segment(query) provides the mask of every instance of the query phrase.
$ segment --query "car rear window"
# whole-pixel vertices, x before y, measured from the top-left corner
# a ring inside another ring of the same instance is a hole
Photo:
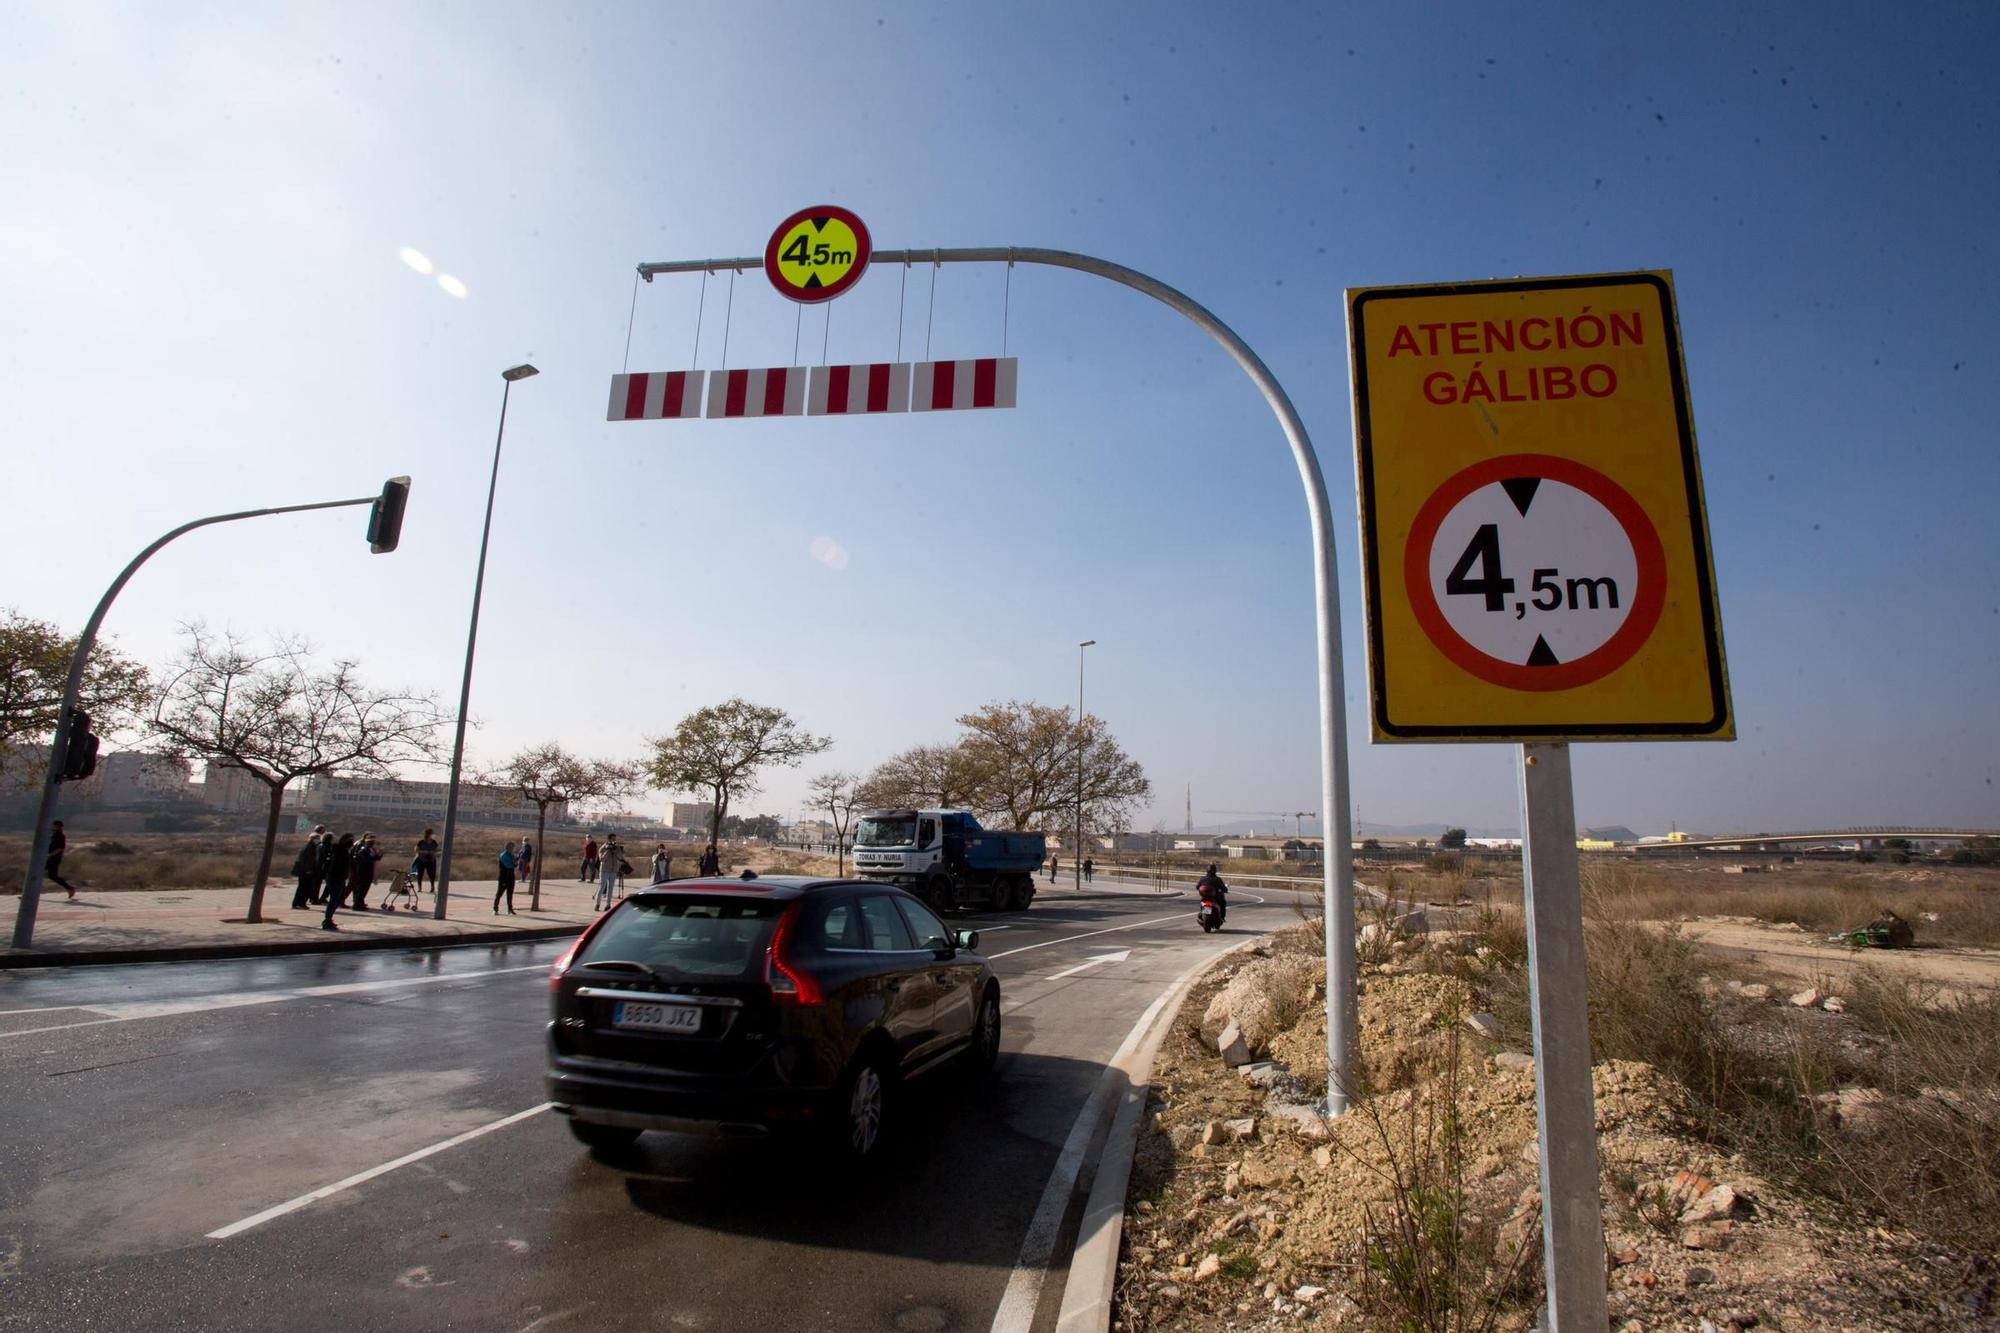
[[[634,898],[626,902],[591,939],[572,966],[623,960],[643,964],[663,980],[696,981],[738,980],[761,976],[764,955],[777,918],[787,904],[784,900],[733,895]]]

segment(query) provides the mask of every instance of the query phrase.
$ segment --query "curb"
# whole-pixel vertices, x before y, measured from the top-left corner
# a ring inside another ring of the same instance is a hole
[[[210,944],[151,948],[84,950],[43,953],[37,951],[0,954],[0,970],[212,960],[247,957],[266,957],[392,949],[419,950],[470,945],[528,942],[567,938],[580,934],[584,926],[561,926],[410,937],[360,937],[274,943]]]
[[[1125,1072],[1128,1080],[1099,1153],[1099,1167],[1081,1217],[1056,1326],[1056,1333],[1105,1333],[1110,1328],[1127,1193],[1142,1113],[1149,1096],[1152,1065],[1189,992],[1202,977],[1232,955],[1249,951],[1272,938],[1262,935],[1206,959],[1175,980],[1151,1028],[1126,1059],[1113,1066]]]

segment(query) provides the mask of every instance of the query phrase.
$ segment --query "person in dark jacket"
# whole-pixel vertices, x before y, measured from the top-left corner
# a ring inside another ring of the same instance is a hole
[[[325,899],[325,913],[322,928],[328,930],[339,930],[334,921],[335,912],[345,900],[353,856],[354,834],[342,833],[330,845],[323,839],[321,868]]]
[[[498,878],[493,908],[494,913],[498,914],[503,895],[507,904],[507,914],[516,914],[513,899],[518,861],[515,842],[509,841],[500,853],[498,859]]]
[[[711,843],[706,848],[701,855],[698,864],[698,872],[704,876],[713,876],[719,874],[720,866],[719,855],[715,844]]]
[[[1226,917],[1228,887],[1217,872],[1217,866],[1211,862],[1206,872],[1197,882],[1197,893],[1199,900],[1215,902],[1218,908],[1218,926]]]
[[[292,905],[293,910],[307,910],[315,896],[320,882],[321,834],[315,829],[298,854],[292,868],[292,873],[298,880]]]
[[[353,846],[348,879],[352,911],[368,911],[366,896],[374,881],[377,862],[381,859],[381,851],[376,847],[374,834],[366,834]]]
[[[45,862],[44,879],[64,886],[70,900],[76,897],[76,887],[60,875],[60,865],[66,850],[66,836],[62,820],[53,821]]]

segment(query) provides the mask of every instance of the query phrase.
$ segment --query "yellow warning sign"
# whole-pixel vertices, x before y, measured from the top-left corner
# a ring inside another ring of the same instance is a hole
[[[764,264],[768,278],[781,293],[795,301],[815,303],[832,299],[850,288],[865,272],[873,248],[867,227],[855,213],[837,206],[822,205],[800,210],[780,224],[767,243]]]
[[[1377,741],[1735,738],[1713,569],[1670,273],[1658,272],[1348,290],[1373,732]]]

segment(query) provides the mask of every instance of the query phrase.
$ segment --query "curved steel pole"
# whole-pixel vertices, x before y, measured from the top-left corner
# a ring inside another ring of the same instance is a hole
[[[59,709],[30,856],[12,939],[13,948],[31,948],[61,775],[65,764],[69,729],[89,656],[102,623],[114,599],[137,570],[157,551],[183,534],[203,526],[269,515],[370,504],[377,498],[372,497],[243,511],[201,518],[171,530],[140,552],[122,571],[102,596],[77,641]]]
[[[1312,526],[1318,625],[1323,827],[1325,831],[1324,884],[1329,1066],[1328,1114],[1339,1115],[1348,1108],[1356,1020],[1355,934],[1348,765],[1335,546],[1326,486],[1305,426],[1279,382],[1254,351],[1217,316],[1177,289],[1128,267],[1080,253],[1040,248],[976,247],[926,250],[874,251],[871,263],[936,264],[978,262],[1030,263],[1074,270],[1113,280],[1162,302],[1208,333],[1250,377],[1274,412],[1292,450],[1306,496]],[[641,264],[637,272],[649,282],[655,274],[733,269],[740,272],[762,267],[761,257]]]

